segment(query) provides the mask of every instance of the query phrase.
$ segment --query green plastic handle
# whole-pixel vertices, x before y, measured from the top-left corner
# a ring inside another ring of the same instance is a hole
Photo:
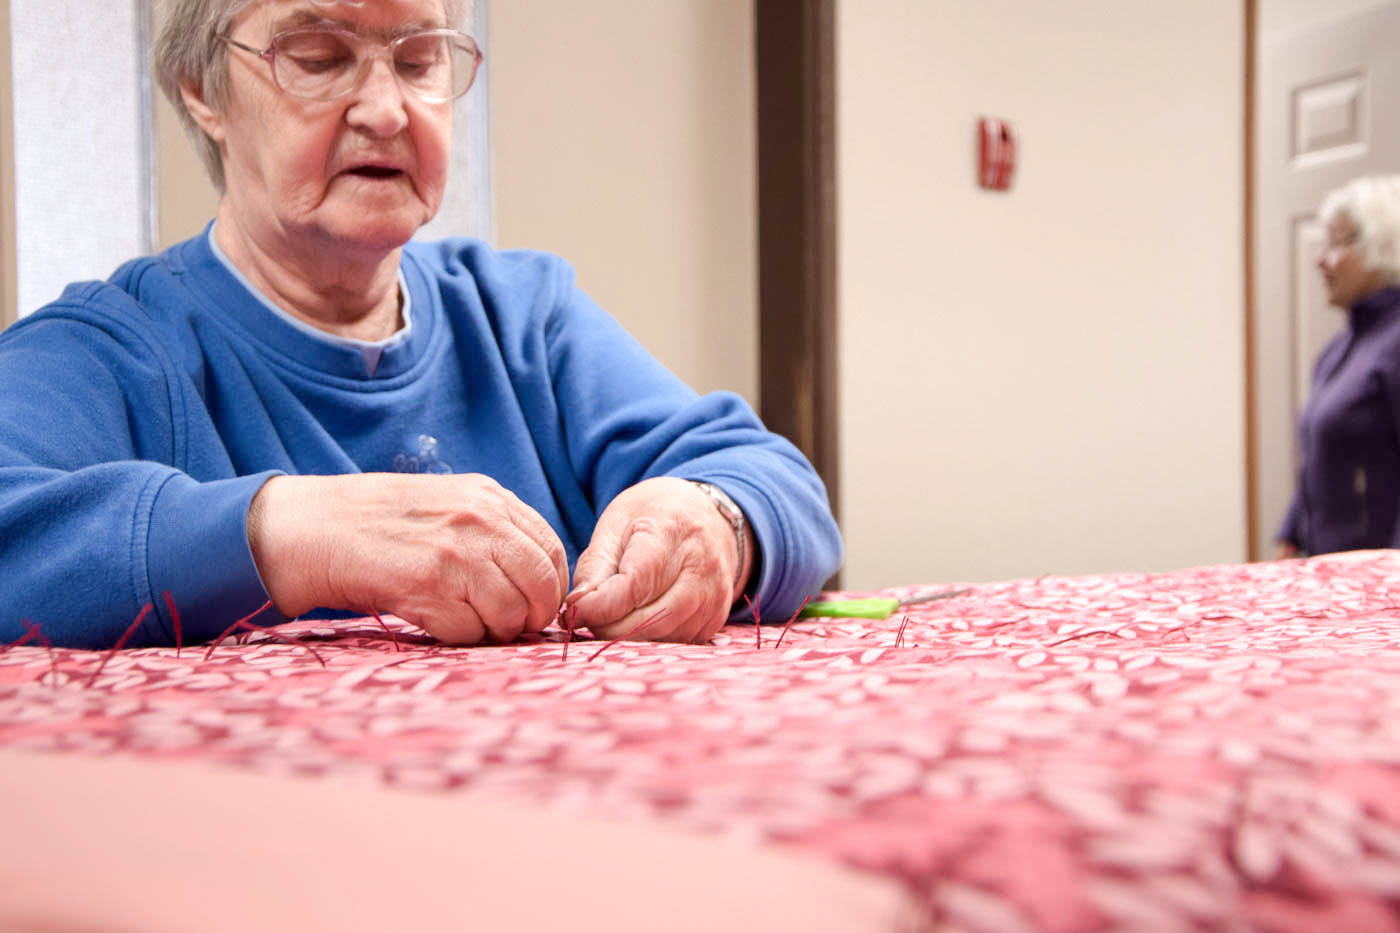
[[[849,600],[809,602],[799,615],[802,617],[834,617],[884,619],[892,615],[899,605],[899,600],[892,598],[870,598]]]

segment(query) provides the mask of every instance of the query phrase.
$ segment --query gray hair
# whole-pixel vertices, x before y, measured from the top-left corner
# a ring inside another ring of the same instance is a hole
[[[153,58],[157,82],[196,144],[212,182],[221,193],[225,188],[225,179],[219,146],[196,123],[186,107],[180,93],[181,83],[190,85],[213,110],[224,111],[229,101],[228,48],[218,37],[230,30],[235,19],[257,0],[164,0],[164,20],[154,45]],[[459,29],[473,0],[442,0],[446,25]],[[367,0],[310,0],[318,6],[329,7],[339,5],[360,6]]]
[[[1356,246],[1367,268],[1379,271],[1388,285],[1400,282],[1400,175],[1377,175],[1356,178],[1327,195],[1319,209],[1319,219],[1324,224],[1329,224],[1340,216],[1348,219],[1355,225],[1357,232]]]

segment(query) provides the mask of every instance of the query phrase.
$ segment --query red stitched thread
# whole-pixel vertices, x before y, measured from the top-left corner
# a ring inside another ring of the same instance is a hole
[[[809,594],[797,609],[787,621],[784,626],[779,638],[774,646],[775,650],[779,647],[788,630],[793,624],[811,599]]]
[[[322,667],[326,667],[326,662],[316,650],[308,644],[275,631],[270,627],[254,625],[249,620],[271,607],[273,602],[269,600],[255,611],[233,623],[211,644],[203,659],[204,663],[208,661],[217,647],[234,631],[240,629],[247,633],[262,633],[276,640],[305,649],[320,663]]]
[[[146,617],[154,609],[154,603],[147,602],[113,647],[104,654],[97,668],[90,677],[85,686],[91,688],[105,666],[118,650],[120,650]]]
[[[1113,635],[1120,638],[1127,638],[1119,632],[1101,629],[1096,630],[1090,630],[1072,635],[1048,644],[1043,647],[1050,648],[1054,648],[1067,642],[1076,640],[1095,635]]]
[[[576,610],[576,605],[566,605],[561,607],[558,614],[564,625],[565,633],[561,658],[561,662],[566,662],[569,647],[573,638]]]
[[[26,619],[21,619],[22,624],[26,625],[29,630],[26,634],[15,640],[0,647],[0,653],[3,653],[11,648],[20,647],[36,637],[38,637],[38,626]]]
[[[176,643],[176,657],[180,656],[182,648],[182,623],[171,592],[172,591],[166,590],[162,594],[172,620]]]
[[[399,644],[396,634],[389,628],[375,608],[371,605],[370,611],[374,618],[389,636],[392,642],[394,652],[397,653],[401,650]]]
[[[754,619],[756,639],[756,650],[761,650],[761,620],[758,601],[757,599],[751,600],[746,593],[743,598],[750,609]]]
[[[906,628],[909,622],[909,617],[907,613],[903,615],[901,624],[898,630],[894,645],[897,648],[903,647],[903,642]]]
[[[221,643],[226,635],[234,628],[241,628],[244,635],[250,635],[254,633],[261,633],[273,639],[308,651],[318,662],[323,667],[327,666],[325,660],[313,647],[299,640],[272,630],[270,627],[260,626],[250,623],[237,623],[228,630],[211,646],[204,659],[207,661],[215,648]]]
[[[620,641],[627,640],[653,624],[668,614],[668,609],[663,608],[653,615],[626,633],[606,643],[588,658],[588,662],[592,661],[613,645]]]
[[[31,621],[22,617],[21,622],[28,628],[26,634],[10,643],[0,646],[0,655],[14,647],[19,647],[36,638],[47,651],[50,663],[51,675],[51,685],[56,687],[58,674],[57,663],[52,644],[42,632],[38,624]]]
[[[44,647],[48,655],[50,663],[51,685],[56,688],[58,684],[58,673],[57,658],[52,644],[47,637],[43,635],[38,624],[26,619],[20,620],[25,624]]]
[[[225,629],[209,647],[203,659],[206,663],[214,651],[229,634],[240,628],[248,628],[250,620],[267,609],[273,604],[270,599],[253,612],[241,618]]]

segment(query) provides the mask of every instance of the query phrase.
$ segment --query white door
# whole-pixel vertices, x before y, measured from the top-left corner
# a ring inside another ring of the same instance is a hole
[[[1400,0],[1356,14],[1260,37],[1257,79],[1257,144],[1255,220],[1256,263],[1254,341],[1256,548],[1255,559],[1273,554],[1273,538],[1292,494],[1297,469],[1296,418],[1307,396],[1313,363],[1322,347],[1344,322],[1342,313],[1327,306],[1315,264],[1324,235],[1315,218],[1316,207],[1328,192],[1359,174],[1400,173]]]

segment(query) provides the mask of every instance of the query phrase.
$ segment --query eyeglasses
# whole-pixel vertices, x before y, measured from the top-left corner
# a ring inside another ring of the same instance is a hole
[[[267,60],[278,88],[293,96],[314,101],[330,101],[350,94],[361,86],[381,49],[386,49],[399,87],[428,103],[447,102],[463,95],[473,83],[482,55],[475,41],[464,33],[447,29],[425,30],[402,35],[385,44],[344,29],[317,27],[288,29],[273,36],[269,47],[262,51],[222,35],[217,37],[229,45]]]

